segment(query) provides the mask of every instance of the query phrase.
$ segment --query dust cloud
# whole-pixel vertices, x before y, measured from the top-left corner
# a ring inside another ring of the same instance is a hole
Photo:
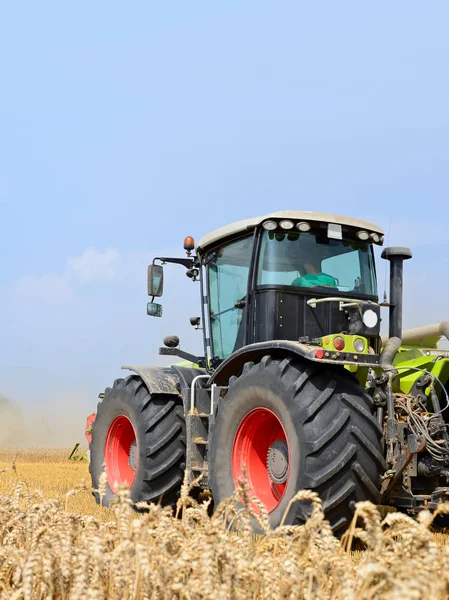
[[[95,411],[95,403],[91,403],[87,407],[85,402],[80,402],[78,398],[71,398],[67,397],[34,406],[22,405],[0,395],[0,447],[53,447],[70,448],[79,442],[83,448],[87,446],[84,434],[85,424],[87,415]]]
[[[15,441],[23,437],[25,433],[25,425],[23,417],[19,407],[4,397],[0,396],[0,446],[6,446],[15,445]]]

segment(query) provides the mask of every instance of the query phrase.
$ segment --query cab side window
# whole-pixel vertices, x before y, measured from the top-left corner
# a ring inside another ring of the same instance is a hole
[[[239,332],[239,328],[243,325],[242,321],[244,312],[242,306],[237,305],[239,301],[245,299],[247,294],[248,280],[253,243],[252,235],[226,245],[215,251],[214,256],[208,266],[208,271],[212,348],[213,356],[223,359],[230,355],[234,350]]]

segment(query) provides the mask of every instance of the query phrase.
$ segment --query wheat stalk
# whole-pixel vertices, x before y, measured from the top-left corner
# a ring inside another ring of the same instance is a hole
[[[443,600],[449,596],[449,546],[439,546],[431,529],[434,516],[424,510],[416,520],[399,513],[390,513],[382,520],[376,507],[366,502],[357,503],[351,528],[341,543],[334,535],[324,516],[321,499],[313,492],[301,489],[290,501],[280,527],[271,529],[265,507],[251,492],[244,477],[234,495],[217,508],[212,518],[207,515],[209,499],[203,504],[190,496],[190,485],[185,481],[176,509],[143,503],[137,505],[143,513],[134,513],[127,489],[119,488],[109,511],[103,508],[100,518],[75,514],[86,487],[83,483],[64,493],[61,500],[48,499],[43,492],[35,491],[15,477],[11,489],[0,495],[0,598],[22,600],[62,599],[119,600],[204,600],[208,599],[231,600],[369,600]],[[107,491],[107,478],[105,472],[100,479],[97,492],[101,503]],[[310,515],[303,525],[291,525],[291,512]],[[363,542],[365,549],[359,553],[352,550],[355,540]],[[436,514],[449,514],[449,505],[441,505]],[[251,528],[258,525],[263,535],[254,535]],[[112,515],[112,519],[104,523],[104,514]],[[301,513],[296,512],[296,502],[300,503]]]

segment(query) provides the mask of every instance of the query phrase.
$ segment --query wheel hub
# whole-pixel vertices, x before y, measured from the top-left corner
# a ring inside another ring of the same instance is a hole
[[[135,439],[131,444],[130,448],[128,460],[129,465],[133,470],[135,472],[137,468],[137,444]]]
[[[111,490],[115,493],[117,485],[125,486],[131,489],[135,479],[138,462],[137,441],[134,427],[130,419],[124,415],[118,415],[110,425],[106,438],[104,450],[104,459],[108,481]]]
[[[235,435],[232,451],[232,472],[235,488],[243,480],[247,481],[250,493],[257,498],[265,507],[268,513],[274,511],[281,501],[288,483],[289,474],[288,463],[288,444],[286,435],[281,422],[274,412],[265,407],[257,407],[246,414],[242,420]],[[257,505],[252,503],[252,509],[256,514],[260,514]]]
[[[288,448],[285,440],[278,439],[273,442],[268,450],[267,459],[267,465],[268,473],[272,482],[276,484],[282,484],[287,480],[288,474]]]

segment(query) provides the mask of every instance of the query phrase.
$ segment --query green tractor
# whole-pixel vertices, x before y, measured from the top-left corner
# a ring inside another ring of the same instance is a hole
[[[204,354],[198,357],[180,349],[178,336],[167,336],[159,354],[180,357],[184,362],[165,367],[127,366],[132,375],[118,380],[100,396],[97,412],[88,417],[86,433],[90,448],[90,470],[94,489],[98,489],[100,476],[106,467],[108,485],[102,503],[108,506],[120,485],[128,487],[131,500],[175,504],[185,478],[212,492],[215,506],[230,496],[244,478],[253,496],[266,507],[271,525],[276,528],[287,510],[285,524],[303,523],[309,508],[302,503],[288,503],[299,489],[315,490],[322,498],[325,514],[335,531],[341,534],[351,521],[356,502],[364,500],[393,505],[411,511],[435,507],[449,496],[449,455],[447,386],[449,379],[448,354],[438,350],[438,339],[449,334],[449,323],[402,333],[403,261],[412,257],[408,248],[385,248],[382,255],[390,264],[389,319],[389,337],[380,337],[380,313],[373,248],[385,240],[381,228],[357,219],[313,212],[285,211],[241,221],[207,234],[196,246],[190,236],[184,242],[187,258],[156,257],[148,270],[148,315],[161,317],[163,307],[153,301],[163,293],[163,264],[174,263],[184,266],[188,277],[200,287],[202,317],[191,317],[191,325],[203,331]]]

